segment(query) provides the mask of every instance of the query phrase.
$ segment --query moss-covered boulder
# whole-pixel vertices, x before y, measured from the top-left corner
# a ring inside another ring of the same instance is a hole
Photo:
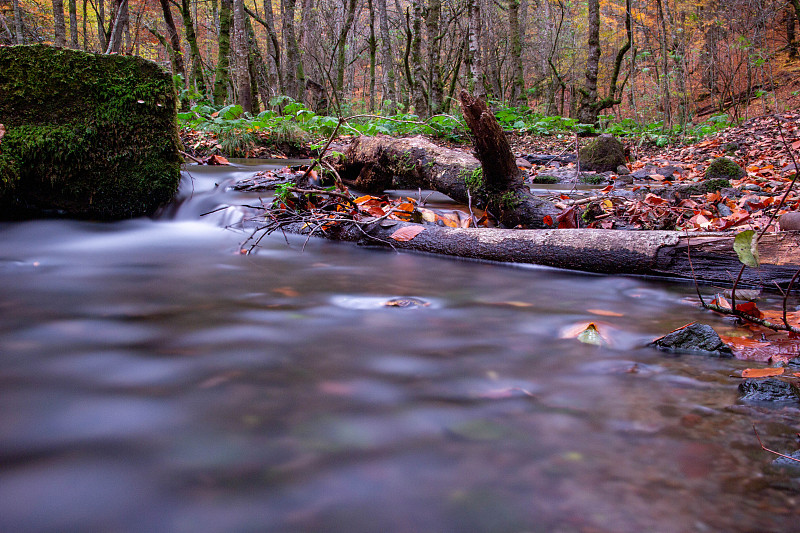
[[[580,150],[578,158],[581,170],[600,172],[610,171],[615,172],[618,166],[625,165],[625,152],[623,144],[617,139],[610,135],[602,135]]]
[[[719,157],[713,161],[706,170],[705,177],[708,180],[734,180],[743,178],[747,173],[739,165],[729,158],[723,157]]]
[[[0,217],[9,218],[46,213],[54,213],[83,218],[118,219],[148,214],[173,197],[179,182],[180,156],[176,117],[176,100],[171,77],[156,64],[139,58],[92,54],[71,50],[35,45],[0,47],[0,121],[7,130],[0,141]]]

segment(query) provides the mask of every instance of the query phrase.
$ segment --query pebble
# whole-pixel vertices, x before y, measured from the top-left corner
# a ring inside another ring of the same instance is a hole
[[[782,231],[796,231],[800,230],[800,212],[790,212],[781,216],[779,220],[780,227]]]

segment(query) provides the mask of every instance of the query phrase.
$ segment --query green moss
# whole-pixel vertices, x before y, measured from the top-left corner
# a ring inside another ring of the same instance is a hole
[[[513,191],[505,191],[500,198],[500,205],[505,209],[510,210],[514,210],[519,206],[520,200]]]
[[[25,207],[40,210],[61,210],[80,217],[115,219],[150,213],[173,196],[179,181],[180,161],[174,90],[171,78],[155,64],[138,58],[99,55],[35,45],[0,48],[0,114],[7,131],[2,141],[0,202],[7,217],[9,209]]]
[[[606,182],[608,180],[605,176],[598,174],[582,174],[580,177],[580,181],[586,184],[598,185]]]
[[[559,182],[559,180],[557,177],[548,175],[538,175],[532,178],[532,182],[536,184],[555,184]]]
[[[723,180],[741,179],[747,174],[737,163],[725,157],[721,157],[714,160],[708,167],[705,173],[705,178],[709,180],[725,179]]]
[[[608,135],[604,135],[597,138],[579,151],[579,161],[581,170],[596,171],[594,172],[616,171],[617,167],[625,164],[625,156],[624,147],[620,141],[613,137]]]
[[[465,168],[459,174],[459,176],[463,177],[465,184],[471,195],[479,195],[483,193],[484,189],[483,168],[478,166],[471,171]]]

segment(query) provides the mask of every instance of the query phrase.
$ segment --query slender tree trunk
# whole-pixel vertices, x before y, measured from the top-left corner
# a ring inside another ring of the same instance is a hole
[[[252,113],[253,107],[253,96],[251,88],[248,41],[245,28],[244,19],[245,15],[243,5],[244,0],[233,0],[234,17],[234,60],[235,78],[238,95],[238,102],[242,107],[245,112]]]
[[[344,15],[344,19],[337,43],[337,68],[336,87],[335,89],[340,96],[344,94],[344,78],[346,58],[346,44],[348,34],[353,25],[355,14],[356,0],[348,0]]]
[[[232,7],[231,0],[221,0],[219,17],[220,19],[220,29],[218,39],[218,59],[215,74],[215,78],[213,95],[215,105],[224,105],[227,95],[230,76],[229,70],[230,38],[230,33],[232,18]]]
[[[270,77],[251,22],[249,17],[245,17],[245,26],[247,33],[249,43],[251,70],[251,77],[257,89],[253,91],[253,95],[258,94],[264,107],[267,107],[270,97]]]
[[[588,0],[588,50],[585,73],[585,84],[581,91],[580,106],[577,113],[577,117],[580,123],[593,124],[597,122],[598,114],[596,106],[597,100],[597,86],[599,63],[601,52],[599,40],[600,15],[599,0]]]
[[[665,118],[664,123],[664,129],[672,125],[672,98],[669,79],[669,48],[665,14],[661,0],[656,0],[657,12],[658,19],[660,23],[662,38],[661,48],[662,52],[662,73],[660,83],[662,87],[662,106]]]
[[[376,97],[376,75],[377,53],[377,39],[375,29],[375,12],[373,0],[368,0],[369,22],[369,34],[368,43],[370,62],[370,76],[369,81],[370,85],[369,92],[369,108],[371,112],[375,111],[376,107],[375,101]]]
[[[522,41],[521,28],[519,16],[520,0],[508,0],[509,25],[509,29],[511,44],[511,54],[513,75],[513,79],[511,95],[511,101],[513,105],[520,106],[527,104],[527,96],[525,90],[524,72],[522,58]]]
[[[424,86],[424,74],[421,55],[422,43],[422,0],[413,0],[413,24],[411,48],[411,65],[413,72],[413,84],[410,84],[412,88],[413,100],[415,112],[419,117],[424,119],[428,116],[428,112]]]
[[[469,9],[469,44],[468,63],[470,67],[470,80],[468,84],[470,91],[476,98],[485,99],[486,95],[486,89],[483,51],[481,50],[482,36],[481,11],[480,0],[469,0],[468,11]]]
[[[798,54],[798,49],[800,46],[795,36],[795,20],[800,24],[800,0],[788,0],[794,11],[793,16],[791,11],[788,16],[787,27],[787,36],[789,39],[789,58],[796,58]]]
[[[190,59],[191,69],[190,74],[187,79],[187,85],[194,85],[200,94],[205,94],[206,90],[205,80],[203,75],[202,60],[197,40],[194,22],[190,7],[189,0],[181,0],[181,14],[187,41],[190,47]]]
[[[295,34],[295,25],[294,21],[296,4],[296,0],[282,0],[283,14],[283,28],[284,42],[286,51],[285,66],[286,70],[284,76],[288,95],[297,100],[302,102],[304,93],[305,77],[301,54]]]
[[[442,111],[444,96],[444,84],[441,61],[441,37],[445,34],[441,26],[441,12],[442,4],[441,0],[429,0],[425,22],[426,26],[427,49],[428,93],[427,101],[429,114],[434,115]]]
[[[383,77],[383,99],[384,103],[389,102],[385,109],[387,113],[391,114],[395,111],[397,98],[395,90],[395,74],[393,66],[393,60],[391,42],[388,23],[387,3],[386,0],[376,0],[379,20],[380,34],[382,43],[381,50],[381,65]]]
[[[66,43],[66,35],[63,0],[52,0],[54,28],[54,45],[57,47],[65,47]]]
[[[17,44],[24,44],[24,36],[23,29],[22,12],[21,8],[19,4],[19,0],[12,0],[14,14],[15,36]]]
[[[160,2],[167,30],[169,41],[172,51],[170,55],[173,60],[173,74],[180,74],[184,76],[184,81],[186,78],[186,74],[184,65],[183,56],[180,45],[180,38],[170,8],[169,0],[160,0]]]
[[[77,14],[77,0],[68,0],[68,6],[70,25],[70,47],[73,49],[78,49],[79,47],[78,33]]]
[[[118,0],[115,7],[114,16],[114,21],[111,29],[110,38],[105,53],[109,54],[113,53],[118,54],[122,48],[123,33],[128,23],[128,0]]]
[[[99,47],[101,51],[106,51],[108,40],[109,38],[105,28],[105,4],[104,0],[97,0],[97,27]]]
[[[277,84],[276,89],[279,94],[287,94],[283,80],[283,74],[281,70],[281,47],[274,28],[274,20],[271,3],[265,1],[264,6],[265,11],[263,19],[244,5],[245,11],[248,14],[266,29],[268,34],[267,49],[267,53],[273,59],[268,68],[269,72],[267,79],[277,80]],[[269,102],[265,99],[264,103],[265,105]]]

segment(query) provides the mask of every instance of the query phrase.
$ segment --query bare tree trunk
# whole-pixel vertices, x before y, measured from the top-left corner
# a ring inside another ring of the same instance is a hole
[[[413,73],[413,82],[410,80],[412,91],[415,114],[424,119],[428,116],[427,101],[423,82],[424,74],[421,55],[422,51],[422,0],[413,0],[413,24],[411,48],[411,65]]]
[[[580,123],[595,124],[598,118],[598,112],[596,108],[597,98],[597,86],[599,63],[601,52],[599,40],[600,15],[599,0],[588,0],[588,50],[585,73],[585,84],[581,91],[580,105],[577,117]]]
[[[788,0],[794,11],[793,15],[790,11],[787,17],[787,36],[789,40],[789,58],[797,58],[799,45],[795,35],[795,20],[800,24],[800,0]]]
[[[525,86],[523,65],[522,58],[522,42],[521,27],[519,17],[520,0],[508,0],[509,25],[509,29],[511,44],[511,48],[513,79],[511,95],[511,103],[516,106],[527,105],[527,96],[525,92]]]
[[[470,79],[468,85],[471,92],[478,98],[486,98],[486,92],[483,53],[481,49],[482,37],[481,12],[480,0],[469,0],[468,11],[469,9],[469,33],[468,62],[470,69]]]
[[[440,60],[441,52],[441,40],[444,35],[444,30],[441,26],[441,11],[442,5],[441,0],[429,0],[425,22],[426,26],[427,49],[428,93],[428,109],[431,116],[442,112],[444,96],[444,82],[442,74],[443,67]]]
[[[266,79],[272,79],[277,81],[276,89],[279,94],[286,94],[283,79],[283,74],[281,70],[281,47],[274,28],[274,20],[271,3],[265,0],[264,7],[265,11],[263,19],[244,5],[245,12],[262,25],[267,31],[269,38],[267,42],[267,54],[272,58],[272,62],[268,67],[269,75]],[[268,98],[263,104],[268,104]]]
[[[66,35],[63,0],[52,0],[54,29],[54,45],[57,47],[65,47],[66,43]]]
[[[255,83],[256,89],[253,93],[259,95],[263,107],[267,107],[270,99],[270,77],[251,22],[249,17],[245,17],[245,23],[249,44],[250,55],[252,70],[251,77]]]
[[[215,74],[215,78],[213,94],[214,103],[217,105],[224,105],[227,95],[230,76],[229,70],[230,36],[230,31],[232,19],[232,9],[231,0],[221,0],[219,17],[220,19],[220,27],[218,39],[218,59]]]
[[[75,49],[79,48],[78,32],[77,15],[77,0],[68,0],[68,6],[70,25],[70,48]]]
[[[205,80],[203,74],[202,61],[196,35],[194,21],[192,17],[192,11],[190,8],[189,0],[181,0],[181,14],[187,41],[190,48],[190,60],[191,68],[190,73],[187,79],[187,85],[194,85],[200,94],[204,95],[206,91]]]
[[[106,54],[118,54],[122,48],[122,38],[124,30],[128,23],[128,0],[118,0],[115,7],[114,14],[114,21],[111,29],[110,36],[107,47],[105,51]]]
[[[19,0],[12,0],[13,6],[14,16],[15,32],[16,44],[24,44],[23,22],[22,19],[22,11],[19,4]]]
[[[169,0],[160,0],[162,10],[172,52],[170,55],[173,60],[173,74],[182,74],[186,80],[186,75],[180,43],[180,39],[171,11]]]
[[[282,0],[283,18],[283,31],[284,43],[286,51],[284,78],[288,95],[299,101],[303,100],[305,81],[305,77],[301,54],[298,44],[295,32],[295,24],[294,20],[296,5],[296,0]]]
[[[379,20],[380,34],[382,43],[381,50],[381,65],[383,77],[383,101],[388,103],[386,110],[391,115],[396,108],[395,75],[393,64],[392,50],[388,22],[387,4],[386,0],[376,0]]]
[[[375,12],[373,0],[368,0],[369,22],[369,29],[368,46],[370,62],[369,75],[369,110],[372,112],[376,110],[376,78],[377,56],[377,38],[375,30]]]
[[[253,95],[251,89],[251,85],[249,63],[249,52],[248,41],[244,24],[245,16],[243,5],[244,0],[233,0],[233,4],[234,12],[233,16],[234,32],[234,60],[235,78],[238,95],[238,102],[242,107],[245,112],[251,113],[253,109]]]
[[[344,76],[346,63],[347,37],[353,25],[355,14],[356,0],[348,0],[345,10],[343,14],[344,18],[337,44],[337,58],[336,85],[335,89],[340,97],[344,94]]]

